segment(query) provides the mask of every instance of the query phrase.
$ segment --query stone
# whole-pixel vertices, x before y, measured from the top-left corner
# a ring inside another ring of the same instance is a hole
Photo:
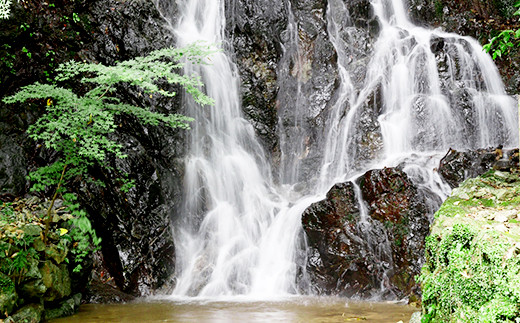
[[[11,314],[15,306],[18,299],[18,295],[17,295],[14,283],[6,274],[0,273],[0,311],[1,315],[6,314]]]
[[[47,260],[40,267],[40,271],[42,278],[44,284],[47,289],[44,295],[44,300],[49,302],[69,296],[71,293],[71,281],[69,275],[67,266],[65,264],[61,264],[58,268],[51,260]]]
[[[417,286],[413,276],[419,274],[422,261],[421,250],[424,250],[424,240],[427,235],[432,212],[425,207],[425,195],[413,184],[405,173],[398,168],[387,168],[379,170],[372,170],[359,177],[359,187],[367,208],[366,215],[358,204],[360,196],[356,196],[354,188],[357,184],[349,182],[337,184],[330,189],[325,200],[312,204],[302,215],[302,222],[309,246],[308,263],[307,269],[316,292],[326,294],[330,293],[347,296],[397,298],[401,298],[417,293]],[[381,296],[381,284],[385,284],[384,291]]]
[[[65,261],[66,258],[68,253],[68,248],[64,243],[60,243],[64,240],[60,240],[60,242],[58,245],[53,244],[49,244],[45,249],[45,254],[48,259],[52,259],[58,264],[60,264]]]
[[[20,293],[23,297],[32,298],[38,298],[43,297],[43,296],[47,290],[47,288],[43,282],[42,279],[34,279],[25,282],[19,286],[18,290],[19,288]]]
[[[44,308],[42,304],[30,304],[26,305],[20,309],[13,315],[4,320],[4,323],[39,323],[42,321],[43,313]]]
[[[48,309],[46,308],[44,312],[45,321],[46,320],[50,320],[75,314],[77,307],[74,298],[69,298],[65,300],[61,302],[60,302],[58,306],[53,308]]]

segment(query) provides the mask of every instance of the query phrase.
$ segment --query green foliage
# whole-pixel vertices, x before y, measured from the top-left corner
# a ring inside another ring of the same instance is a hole
[[[500,58],[505,55],[509,54],[512,49],[516,47],[520,46],[520,29],[513,30],[509,28],[508,30],[504,30],[490,40],[489,43],[484,45],[483,48],[486,52],[491,53],[493,59]],[[515,15],[520,15],[520,1],[517,1],[514,6],[518,8],[514,14]]]
[[[3,293],[11,293],[15,288],[14,282],[7,276],[0,273],[0,292]]]
[[[170,48],[158,50],[145,57],[141,57],[118,63],[114,66],[106,66],[99,64],[90,64],[73,61],[60,65],[57,71],[56,81],[70,81],[82,75],[80,82],[91,88],[83,95],[78,95],[72,90],[55,85],[37,83],[24,87],[16,94],[3,100],[7,103],[19,103],[37,100],[45,105],[46,113],[28,128],[28,133],[32,139],[42,142],[45,147],[56,150],[62,156],[54,164],[41,168],[28,176],[34,184],[33,190],[40,191],[59,182],[61,170],[67,166],[64,182],[85,174],[88,168],[96,163],[103,165],[108,154],[121,158],[127,157],[121,151],[122,145],[108,137],[117,129],[116,117],[121,114],[132,115],[145,124],[155,125],[164,124],[171,127],[188,129],[191,118],[176,114],[166,115],[121,102],[115,95],[116,86],[124,83],[140,87],[144,92],[151,95],[156,94],[171,97],[177,93],[159,87],[159,81],[181,85],[199,103],[204,105],[214,103],[199,89],[202,85],[200,79],[195,76],[178,75],[177,70],[184,65],[177,60],[187,57],[190,61],[201,62],[203,56],[211,52],[208,47],[192,46],[184,49],[174,49]]]
[[[67,210],[73,216],[63,237],[71,242],[75,273],[81,269],[84,259],[99,247],[101,241],[97,236],[85,212],[81,210],[75,195],[67,192],[71,184],[76,181],[89,182],[103,186],[102,182],[96,181],[87,176],[89,167],[96,165],[111,170],[106,157],[125,158],[121,143],[117,142],[112,135],[118,127],[117,119],[119,115],[130,115],[144,124],[156,126],[162,124],[172,128],[189,129],[189,123],[193,119],[177,114],[165,115],[140,106],[130,105],[117,96],[117,89],[124,85],[140,89],[142,93],[150,96],[157,95],[172,97],[177,93],[167,89],[173,85],[179,85],[201,105],[210,105],[214,102],[201,91],[203,85],[198,76],[178,74],[185,63],[203,63],[203,59],[213,51],[209,46],[196,44],[182,49],[168,48],[155,51],[144,57],[140,57],[117,63],[113,66],[82,62],[71,61],[61,65],[54,71],[56,76],[52,84],[35,83],[24,87],[14,95],[4,98],[5,103],[27,103],[44,107],[44,114],[33,124],[27,130],[30,137],[44,146],[57,152],[58,157],[53,163],[39,168],[27,176],[33,184],[32,190],[40,192],[53,188],[55,192],[48,209],[43,241],[47,241],[54,202],[59,194],[63,196]],[[25,244],[19,246],[22,250],[4,262],[9,272],[19,271],[27,265],[28,257],[34,256],[34,249]],[[135,183],[126,176],[120,179],[122,192],[128,191]],[[2,217],[9,217],[9,207],[3,207]],[[75,23],[80,19],[76,13],[71,17]],[[74,84],[73,89],[59,85]],[[30,52],[24,48],[24,51],[30,59]]]
[[[64,201],[68,211],[74,216],[69,222],[70,229],[69,227],[68,233],[64,234],[62,238],[68,240],[72,243],[72,249],[70,250],[73,256],[74,267],[72,272],[78,272],[83,268],[82,263],[89,255],[100,248],[101,239],[97,236],[85,211],[80,209],[80,205],[77,203],[77,197],[73,194],[69,193],[64,195]]]

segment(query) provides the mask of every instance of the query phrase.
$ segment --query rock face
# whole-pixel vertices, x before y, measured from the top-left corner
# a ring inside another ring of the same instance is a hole
[[[253,0],[226,0],[226,34],[230,43],[227,48],[236,63],[241,80],[242,105],[246,116],[261,139],[276,168],[282,168],[287,177],[279,180],[291,183],[313,177],[319,165],[322,143],[318,140],[327,129],[331,105],[337,100],[339,83],[338,60],[357,57],[356,64],[346,64],[355,88],[362,86],[373,39],[378,30],[368,0],[335,1],[315,0],[295,1]],[[129,157],[122,161],[108,161],[118,171],[108,172],[93,168],[90,175],[105,182],[106,189],[81,184],[74,188],[102,240],[103,270],[108,271],[123,292],[135,295],[147,294],[170,283],[175,261],[173,238],[170,226],[179,209],[183,174],[184,136],[182,132],[156,127],[143,127],[133,120],[122,117],[117,135],[125,144],[124,151]],[[418,194],[403,174],[395,175],[404,184],[394,183],[394,176],[381,171],[365,175],[360,181],[361,195],[367,196],[367,211],[359,208],[353,183],[335,187],[333,196],[346,195],[305,214],[304,221],[314,249],[312,268],[320,291],[346,293],[347,284],[353,285],[354,294],[369,295],[383,289],[393,295],[409,294],[418,260],[409,254],[411,246],[419,246],[425,224],[417,219],[422,209],[420,202],[412,202]],[[0,96],[11,94],[19,87],[37,81],[50,81],[54,77],[52,70],[59,63],[70,59],[96,61],[107,64],[137,56],[172,44],[174,37],[165,27],[159,11],[177,13],[176,5],[166,0],[153,1],[81,1],[57,1],[53,7],[45,2],[14,2],[13,18],[0,24],[0,38],[5,45],[0,49]],[[0,199],[6,200],[27,193],[28,184],[25,179],[28,172],[56,157],[27,138],[25,132],[42,111],[37,107],[7,107],[0,102]],[[444,26],[449,30],[475,36],[482,25],[475,24],[472,19],[491,18],[511,12],[510,2],[503,0],[494,2],[449,0],[412,0],[411,11],[414,21]],[[372,159],[380,148],[380,136],[377,121],[379,94],[376,90],[357,117],[362,121],[353,140],[359,163]],[[143,98],[131,88],[124,88],[121,95],[136,105],[149,105],[160,112],[179,112],[180,98],[168,101]],[[329,35],[335,18],[326,13],[330,4],[347,6],[351,21],[337,21],[344,27],[336,34],[350,46],[339,49]],[[383,256],[363,242],[367,235],[377,236],[383,246],[387,241],[399,241],[400,245],[389,245]],[[123,172],[129,173],[137,185],[125,194],[116,178]],[[462,178],[457,167],[453,175],[446,175],[453,185]],[[344,209],[348,217],[332,216],[334,208]],[[516,86],[514,72],[508,84],[511,92]],[[376,185],[376,179],[386,181],[387,191]],[[442,167],[456,167],[456,159]],[[511,70],[520,70],[513,60]],[[404,205],[403,211],[396,208],[397,203]],[[33,292],[38,293],[41,286],[34,286]],[[366,262],[361,253],[373,260]],[[432,39],[432,46],[441,46]]]
[[[182,174],[183,136],[181,132],[155,127],[142,127],[135,120],[121,118],[119,130],[117,134],[125,144],[125,151],[129,157],[120,162],[110,161],[115,170],[111,172],[102,172],[94,167],[91,171],[92,176],[105,181],[106,188],[79,185],[74,187],[98,234],[102,239],[102,249],[105,266],[121,290],[136,295],[146,294],[156,288],[163,286],[174,271],[174,249],[170,221],[175,214],[181,193]],[[1,50],[6,59],[0,64],[2,85],[0,95],[12,94],[16,88],[37,81],[46,82],[54,77],[52,70],[61,62],[71,59],[95,61],[107,64],[146,54],[152,50],[172,45],[174,36],[163,26],[165,22],[152,1],[135,1],[123,2],[115,1],[87,1],[59,2],[50,7],[47,3],[14,3],[12,18],[2,22],[0,37],[6,45]],[[55,156],[35,144],[23,134],[28,126],[33,123],[40,113],[39,107],[7,107],[0,102],[0,198],[8,199],[25,194],[28,186],[24,177],[28,171],[52,161]],[[161,112],[178,112],[180,97],[172,100],[143,99],[131,88],[121,88],[121,96],[137,105],[148,105]],[[115,179],[125,172],[130,174],[137,185],[126,194],[119,190],[121,184]],[[158,1],[157,5],[162,10],[176,10],[168,1]]]
[[[518,165],[518,150],[504,150],[500,148],[489,148],[470,151],[458,151],[450,149],[446,155],[441,159],[439,167],[439,173],[443,178],[452,188],[456,187],[466,179],[476,177],[483,174],[490,169],[510,169]]]
[[[470,1],[454,0],[410,0],[410,14],[411,18],[415,23],[432,27],[440,27],[449,32],[454,32],[461,35],[471,36],[477,39],[483,43],[487,43],[489,38],[495,36],[499,30],[512,29],[516,30],[518,25],[518,18],[512,14],[516,11],[514,5],[514,1],[502,0],[493,1],[479,0]],[[510,94],[517,94],[520,90],[520,77],[518,60],[520,51],[513,49],[509,56],[504,59],[500,59],[496,62],[499,68],[507,89]]]
[[[239,70],[241,85],[242,106],[246,117],[254,127],[258,136],[262,140],[267,151],[271,152],[275,150],[278,144],[278,139],[276,135],[277,121],[277,107],[276,100],[279,90],[277,70],[279,61],[283,53],[281,42],[281,37],[287,26],[287,13],[286,6],[283,1],[262,0],[258,1],[238,0],[228,1],[226,3],[226,19],[227,23],[226,30],[227,36],[231,41],[232,48],[229,49],[233,54]]]
[[[421,256],[431,217],[424,203],[425,196],[411,182],[405,173],[397,168],[387,168],[380,170],[372,170],[361,176],[358,184],[349,182],[337,184],[329,191],[325,200],[313,204],[304,212],[302,220],[310,248],[309,269],[312,281],[320,293],[332,293],[349,296],[377,296],[387,298],[408,296],[413,293],[416,285],[414,276],[418,274],[422,263]],[[359,205],[360,193],[365,202]]]

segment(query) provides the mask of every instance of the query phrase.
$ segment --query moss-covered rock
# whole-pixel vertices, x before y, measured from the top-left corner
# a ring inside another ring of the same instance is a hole
[[[11,313],[15,307],[18,296],[16,292],[15,285],[11,278],[4,274],[0,272],[0,313]]]
[[[40,271],[42,275],[43,284],[48,288],[44,296],[44,301],[53,301],[57,299],[63,298],[71,294],[71,282],[67,267],[64,265],[56,266],[51,260],[47,260],[40,268]]]
[[[422,269],[420,279],[422,286],[423,315],[422,322],[515,322],[520,315],[520,175],[491,170],[483,176],[465,181],[459,188],[455,189],[436,214],[430,235],[426,241],[426,262]]]
[[[69,316],[73,315],[78,309],[81,302],[81,294],[76,294],[70,298],[66,299],[58,304],[58,306],[49,309],[45,309],[44,316],[45,320],[49,320],[62,317]]]
[[[3,323],[39,323],[42,319],[43,311],[44,307],[40,304],[30,304],[23,307],[19,310],[13,315],[7,318]]]
[[[83,262],[78,262],[76,254],[87,251],[79,248],[77,240],[79,236],[73,234],[74,226],[68,221],[72,218],[61,205],[61,201],[56,202],[57,208],[47,236],[47,244],[43,240],[43,230],[45,226],[43,222],[49,202],[44,202],[37,198],[27,198],[0,203],[0,323],[4,318],[6,322],[40,322],[43,318],[43,310],[49,310],[48,316],[53,318],[73,314],[77,309],[81,300],[81,294],[70,297],[73,291],[77,293],[80,289],[78,284],[73,288],[71,278],[73,274],[85,276],[83,287],[87,282],[90,271],[90,267]],[[79,274],[73,271],[74,267],[82,263],[85,267],[81,267]]]

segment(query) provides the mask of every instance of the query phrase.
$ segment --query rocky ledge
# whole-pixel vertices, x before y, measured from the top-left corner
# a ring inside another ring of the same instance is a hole
[[[455,189],[436,214],[430,235],[426,240],[426,261],[419,279],[422,287],[423,322],[516,322],[520,314],[520,174],[492,170],[477,178],[468,179]]]

